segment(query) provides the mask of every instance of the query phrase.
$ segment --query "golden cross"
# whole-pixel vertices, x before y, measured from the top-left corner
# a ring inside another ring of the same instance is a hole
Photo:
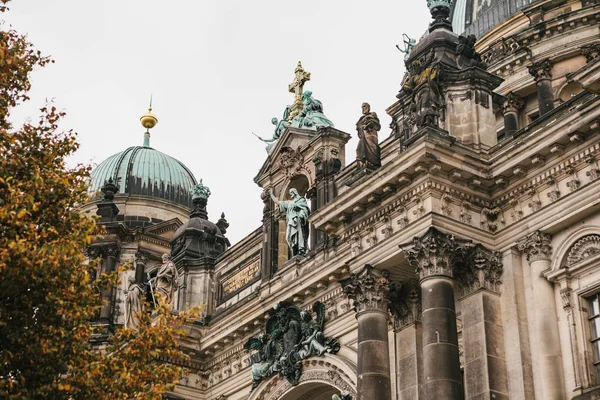
[[[303,68],[301,62],[299,61],[297,66],[295,70],[295,77],[293,82],[289,86],[289,92],[294,93],[296,97],[301,97],[303,90],[304,83],[310,80],[310,72],[306,72]]]
[[[301,61],[299,61],[297,66],[295,70],[295,76],[294,81],[290,84],[288,88],[290,93],[294,93],[295,95],[294,103],[292,107],[292,112],[289,119],[291,120],[294,117],[299,114],[303,107],[302,95],[303,93],[303,87],[306,82],[310,80],[310,72],[306,72],[302,66]]]

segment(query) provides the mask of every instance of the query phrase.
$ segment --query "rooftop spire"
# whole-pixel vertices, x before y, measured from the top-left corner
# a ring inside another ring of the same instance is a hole
[[[153,128],[158,122],[157,118],[152,112],[152,96],[151,94],[148,112],[140,118],[141,125],[147,129],[144,135],[144,140],[143,147],[150,147],[150,134],[149,130]]]

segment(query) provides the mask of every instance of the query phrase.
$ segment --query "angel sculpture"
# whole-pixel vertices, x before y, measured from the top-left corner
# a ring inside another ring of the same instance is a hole
[[[252,389],[256,388],[264,378],[272,375],[272,366],[274,361],[275,351],[274,343],[267,334],[262,334],[257,337],[252,337],[245,343],[244,348],[247,350],[257,350],[250,358],[252,365],[251,375],[252,377]]]
[[[302,311],[300,315],[302,322],[302,341],[299,345],[298,355],[300,359],[304,359],[313,355],[321,356],[325,353],[336,353],[340,348],[338,341],[332,338],[326,338],[323,333],[325,317],[325,304],[316,301],[313,305],[313,309],[316,313],[316,320],[313,320],[309,313]]]

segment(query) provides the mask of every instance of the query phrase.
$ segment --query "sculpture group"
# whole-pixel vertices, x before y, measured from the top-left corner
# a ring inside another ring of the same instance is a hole
[[[178,273],[175,265],[169,258],[168,254],[163,254],[162,259],[163,262],[158,271],[155,277],[149,279],[147,283],[137,283],[133,277],[129,277],[128,282],[128,290],[126,300],[126,318],[125,327],[138,331],[141,326],[143,314],[147,308],[155,307],[159,303],[173,306],[175,294],[178,288]],[[151,307],[146,305],[146,288],[149,288],[153,303]]]
[[[273,315],[267,320],[265,332],[256,337],[252,337],[245,343],[244,348],[249,351],[255,351],[250,358],[252,365],[252,389],[254,389],[265,379],[276,374],[283,376],[293,385],[298,385],[302,370],[302,360],[312,356],[321,356],[326,353],[337,353],[341,347],[336,339],[326,337],[323,333],[325,318],[325,307],[323,303],[315,302],[312,308],[316,315],[315,320],[307,311],[302,311],[296,306],[279,303],[273,308]]]

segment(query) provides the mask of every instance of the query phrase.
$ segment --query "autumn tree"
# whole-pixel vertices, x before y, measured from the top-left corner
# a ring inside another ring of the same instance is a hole
[[[44,105],[36,122],[27,123],[16,129],[10,125],[9,116],[11,109],[28,100],[31,72],[51,62],[50,58],[42,55],[24,36],[12,30],[1,30],[0,35],[0,399],[123,399],[138,398],[159,399],[164,392],[171,389],[185,371],[168,361],[185,359],[178,347],[178,336],[183,335],[182,326],[188,315],[173,315],[166,306],[159,306],[150,325],[149,316],[144,315],[146,322],[138,333],[125,329],[116,330],[101,352],[91,346],[90,341],[95,329],[91,321],[102,305],[100,293],[109,285],[116,283],[116,274],[103,276],[91,282],[90,270],[96,267],[93,263],[87,265],[83,251],[94,239],[95,222],[77,211],[78,206],[88,201],[86,184],[91,168],[82,164],[70,168],[65,160],[77,150],[76,134],[71,131],[61,132],[57,126],[63,115],[52,105]],[[0,12],[5,14],[7,0],[0,0]]]

